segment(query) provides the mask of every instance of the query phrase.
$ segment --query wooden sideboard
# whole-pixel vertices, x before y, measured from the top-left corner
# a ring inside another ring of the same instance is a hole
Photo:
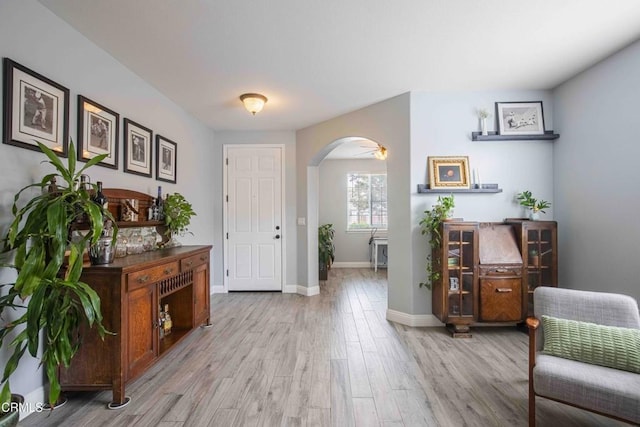
[[[109,407],[114,408],[127,404],[129,400],[125,395],[125,385],[143,373],[161,357],[198,326],[210,324],[210,272],[209,261],[211,246],[182,246],[118,258],[111,264],[94,266],[85,265],[81,280],[89,284],[100,295],[104,327],[115,335],[108,335],[102,340],[95,330],[87,330],[87,326],[83,325],[81,345],[69,368],[61,368],[59,374],[62,391],[112,389],[113,400]],[[160,339],[159,326],[159,306],[169,305],[173,326],[172,334]]]

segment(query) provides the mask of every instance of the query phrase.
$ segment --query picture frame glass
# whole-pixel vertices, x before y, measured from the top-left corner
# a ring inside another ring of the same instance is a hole
[[[152,141],[153,132],[149,129],[130,120],[125,118],[124,121],[124,155],[125,160],[124,171],[130,173],[137,174],[143,176],[152,177],[152,160],[153,156],[152,149],[153,146]]]
[[[498,119],[498,133],[501,135],[540,135],[545,133],[542,101],[537,101],[533,102],[496,102],[496,115]]]
[[[5,109],[4,114],[4,143],[25,148],[39,151],[38,141],[62,157],[67,157],[69,93],[68,89],[33,71],[5,57],[4,62]]]
[[[468,156],[459,156],[457,157],[449,156],[443,157],[428,157],[428,166],[429,172],[430,188],[468,189],[470,186]]]
[[[156,179],[162,181],[176,183],[177,161],[177,144],[159,135],[156,135]]]
[[[87,161],[98,155],[105,154],[107,155],[104,160],[98,163],[99,165],[115,169],[118,167],[118,149],[119,115],[113,111],[80,95],[78,97],[78,160]]]

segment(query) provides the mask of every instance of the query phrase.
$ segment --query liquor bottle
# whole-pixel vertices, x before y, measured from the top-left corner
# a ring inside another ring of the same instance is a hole
[[[80,183],[79,190],[86,191],[90,190],[90,186],[87,181],[87,175],[82,174],[80,177]]]
[[[92,199],[94,202],[103,208],[103,210],[107,211],[108,209],[108,200],[104,194],[103,193],[103,186],[101,181],[97,181],[97,189],[95,194]]]
[[[162,312],[162,307],[163,306],[159,305],[159,321],[158,319],[159,327],[159,335],[160,339],[163,339],[165,335],[165,329],[164,331],[165,325],[165,314],[163,310]]]
[[[157,200],[157,220],[161,220],[160,221],[164,220],[164,202],[162,196],[162,187],[158,185],[158,196],[156,200]]]
[[[168,304],[165,304],[164,309],[164,330],[165,336],[171,334],[172,325],[172,321],[171,317],[169,313],[169,308]]]

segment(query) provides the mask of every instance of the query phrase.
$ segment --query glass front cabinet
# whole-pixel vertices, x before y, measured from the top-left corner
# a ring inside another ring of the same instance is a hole
[[[533,291],[540,286],[550,286],[557,287],[558,281],[557,223],[553,221],[534,221],[519,219],[506,219],[505,223],[513,226],[523,259],[523,276],[528,295],[528,315],[533,315]]]
[[[478,223],[472,222],[444,222],[440,229],[441,243],[440,247],[433,248],[432,256],[433,268],[439,272],[438,277],[434,282],[433,291],[433,311],[435,316],[449,327],[455,336],[463,336],[469,333],[469,327],[477,318],[478,260]]]

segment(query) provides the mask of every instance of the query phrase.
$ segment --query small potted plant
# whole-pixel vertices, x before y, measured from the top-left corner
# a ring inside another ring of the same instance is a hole
[[[174,238],[177,236],[183,236],[189,232],[188,229],[192,217],[196,215],[191,205],[181,193],[173,193],[166,196],[164,203],[164,219],[167,230],[165,234],[170,237],[169,243],[165,243],[164,247],[173,247],[182,245]]]
[[[318,228],[318,244],[319,266],[319,280],[328,280],[328,270],[335,259],[335,247],[333,241],[335,233],[332,224],[324,224]]]
[[[92,200],[87,189],[79,185],[80,177],[86,169],[103,160],[107,155],[96,156],[76,171],[76,152],[70,141],[68,163],[66,167],[54,152],[42,144],[38,146],[58,172],[44,176],[40,182],[26,186],[15,195],[12,210],[14,217],[2,242],[2,267],[14,271],[13,283],[2,284],[3,291],[0,297],[0,344],[9,355],[1,381],[0,408],[8,407],[12,397],[9,380],[27,351],[34,358],[39,357],[49,382],[48,403],[53,408],[58,401],[61,389],[58,379],[58,368],[69,364],[81,344],[78,328],[83,322],[96,328],[101,337],[107,332],[103,326],[99,296],[89,285],[79,280],[83,270],[83,254],[88,245],[96,244],[103,233],[104,217],[114,220],[110,214]],[[80,224],[87,232],[72,238],[72,229]],[[56,176],[58,184],[50,186]],[[34,196],[25,202],[24,198],[30,195]]]
[[[530,250],[529,251],[529,264],[533,267],[538,267],[539,265],[540,260],[539,253],[537,249],[532,249]]]
[[[517,194],[516,198],[520,205],[528,209],[529,211],[529,219],[534,220],[539,219],[539,213],[546,213],[544,209],[551,207],[551,203],[544,200],[539,200],[533,197],[531,192],[527,190]]]
[[[432,249],[439,247],[441,244],[440,225],[445,221],[451,218],[455,204],[454,196],[452,194],[448,196],[439,196],[436,202],[429,211],[425,209],[423,217],[419,223],[422,235],[429,234],[430,238],[429,242]],[[427,257],[426,268],[428,280],[424,283],[419,283],[420,287],[425,286],[430,290],[433,282],[439,279],[439,274],[440,266],[437,264],[441,261],[438,259],[434,259],[430,253]]]

